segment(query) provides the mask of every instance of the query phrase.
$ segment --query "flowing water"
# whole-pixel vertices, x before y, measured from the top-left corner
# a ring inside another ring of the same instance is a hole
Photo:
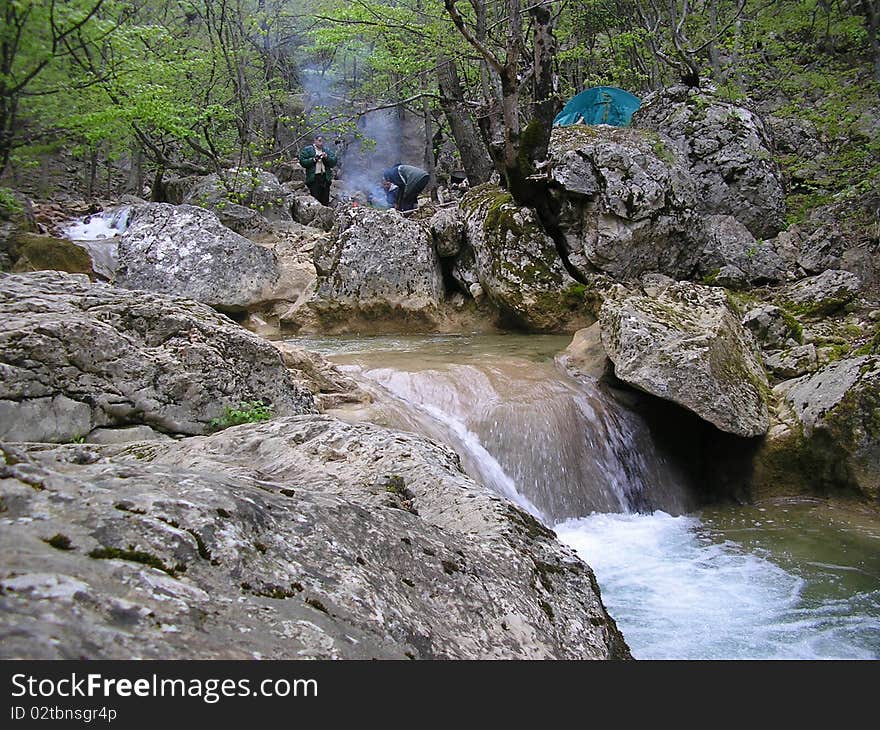
[[[552,356],[569,343],[563,336],[474,336],[296,339],[297,345],[324,353],[376,395],[376,404],[361,412],[338,413],[420,433],[456,448],[467,472],[551,525],[595,570],[606,605],[638,658],[880,658],[880,516],[868,508],[816,500],[782,501],[747,507],[731,505],[697,509],[680,476],[658,453],[642,420],[613,402],[590,383],[573,381],[557,367]]]

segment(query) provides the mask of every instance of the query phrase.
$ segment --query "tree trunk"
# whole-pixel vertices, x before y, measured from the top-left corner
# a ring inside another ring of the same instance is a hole
[[[440,56],[437,65],[438,84],[440,92],[440,105],[450,126],[451,133],[460,154],[464,170],[471,185],[481,184],[489,180],[494,169],[492,160],[464,100],[464,94],[454,61],[445,56]]]
[[[423,156],[424,164],[424,169],[430,174],[429,189],[432,200],[437,201],[437,182],[435,160],[433,152],[433,141],[434,135],[433,128],[433,119],[431,113],[430,103],[427,93],[429,89],[427,72],[420,75],[420,84],[423,95],[421,101],[424,129],[424,152]]]

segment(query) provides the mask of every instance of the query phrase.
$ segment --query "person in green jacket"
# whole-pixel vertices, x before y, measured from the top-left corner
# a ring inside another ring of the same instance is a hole
[[[299,156],[299,162],[306,171],[306,184],[312,196],[325,206],[329,205],[330,190],[332,178],[332,169],[337,163],[335,154],[332,150],[324,148],[324,137],[316,134],[312,144],[303,148]]]

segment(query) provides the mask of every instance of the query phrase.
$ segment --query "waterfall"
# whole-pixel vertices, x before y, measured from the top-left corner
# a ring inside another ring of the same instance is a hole
[[[846,505],[828,506],[821,500],[793,500],[753,506],[703,505],[700,514],[685,514],[697,508],[681,485],[685,483],[658,452],[643,421],[608,397],[591,381],[575,381],[556,367],[549,355],[567,345],[567,339],[533,335],[525,337],[342,338],[296,342],[329,355],[377,396],[367,411],[337,411],[336,415],[416,432],[455,448],[470,475],[522,506],[548,525],[594,569],[605,601],[637,658],[880,658],[880,558],[876,517]]]
[[[61,227],[65,237],[73,241],[96,241],[113,238],[124,233],[128,226],[131,213],[131,206],[123,206],[72,221]]]
[[[593,383],[576,381],[560,371],[553,362],[490,353],[451,362],[431,362],[429,366],[417,357],[399,358],[390,366],[387,352],[378,366],[363,354],[345,367],[373,391],[383,410],[382,420],[390,426],[420,432],[457,450],[468,473],[497,492],[508,497],[549,524],[598,512],[642,512],[660,509],[677,515],[693,507],[680,479],[658,453],[643,422],[601,392]]]

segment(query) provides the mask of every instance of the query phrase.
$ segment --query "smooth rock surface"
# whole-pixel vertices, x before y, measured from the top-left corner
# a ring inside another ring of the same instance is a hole
[[[5,449],[0,469],[0,524],[0,655],[4,658],[185,659],[398,658],[629,658],[629,650],[601,602],[592,572],[546,528],[461,473],[455,453],[427,440],[365,424],[349,425],[328,417],[304,416],[236,427],[214,435],[172,443],[149,442],[128,446]]]

